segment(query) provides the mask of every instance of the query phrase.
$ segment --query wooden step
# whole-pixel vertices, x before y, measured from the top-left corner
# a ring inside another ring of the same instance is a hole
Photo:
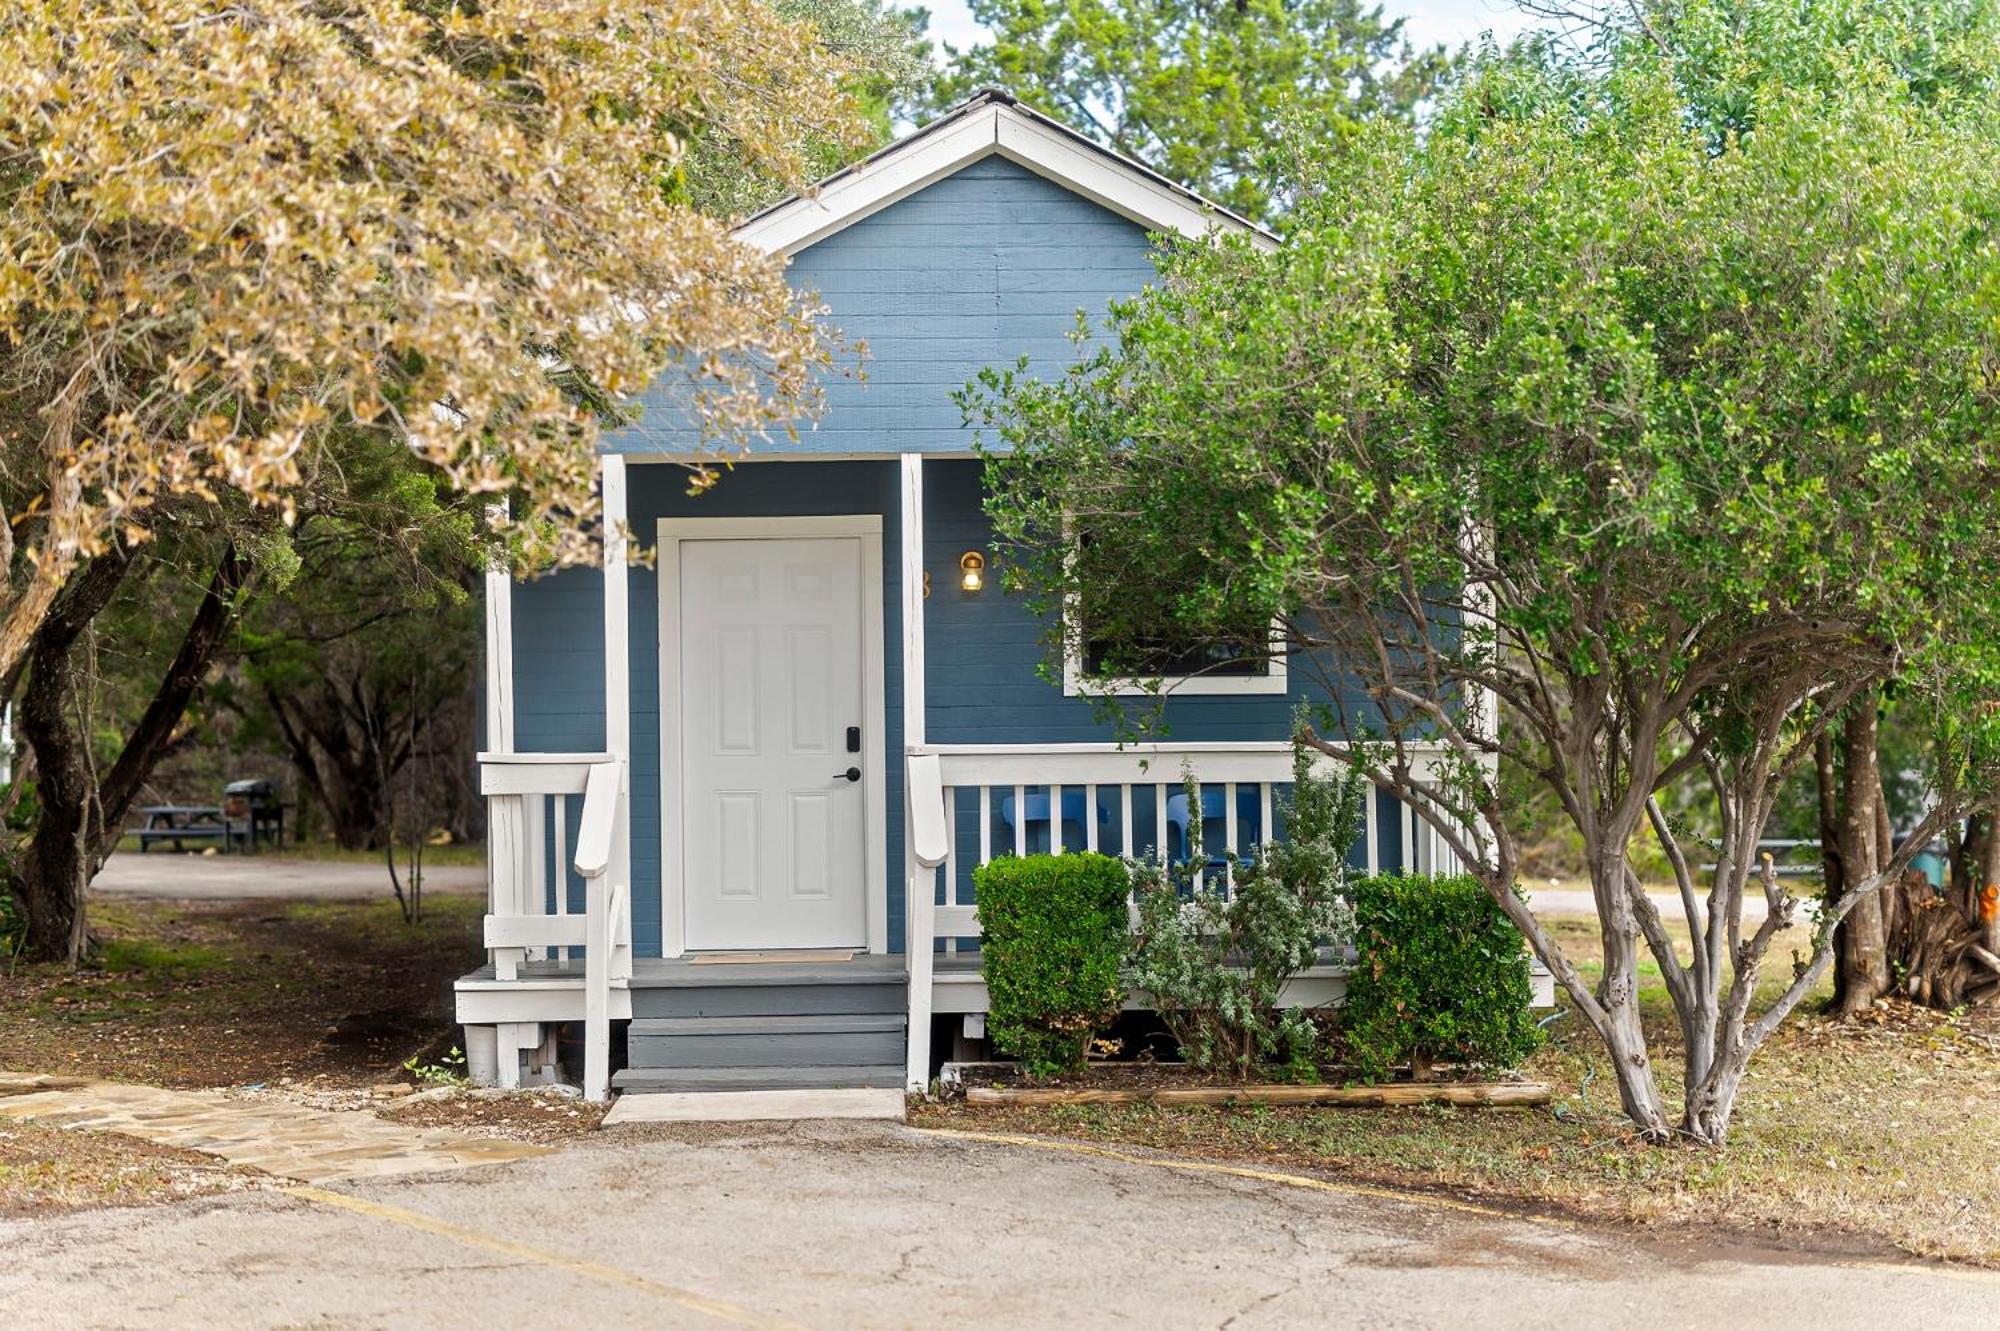
[[[654,1018],[633,1020],[628,1033],[628,1065],[633,1069],[847,1066],[883,1066],[899,1064],[904,1055],[905,1018],[900,1014],[832,1014]]]
[[[849,1065],[683,1068],[628,1068],[614,1075],[613,1086],[626,1094],[859,1088],[863,1087],[902,1090],[906,1070],[901,1065]]]
[[[634,1018],[675,1018],[870,1014],[879,1015],[903,1014],[907,1011],[906,981],[902,975],[885,976],[863,972],[858,978],[833,982],[774,979],[767,974],[694,985],[633,987],[630,993]],[[737,969],[764,972],[777,968],[755,967],[709,967],[708,970]]]

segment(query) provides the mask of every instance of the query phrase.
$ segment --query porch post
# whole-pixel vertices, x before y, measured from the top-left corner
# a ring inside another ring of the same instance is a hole
[[[631,740],[627,503],[626,459],[620,454],[605,454],[602,459],[603,575],[605,678],[605,729],[607,753],[619,764],[620,777],[610,859],[605,880],[607,887],[615,887],[628,909],[631,898],[630,794]],[[613,964],[629,974],[630,949],[613,949]],[[612,919],[608,924],[611,937],[629,936],[629,923]]]
[[[513,658],[511,611],[512,571],[504,564],[489,560],[484,579],[485,609],[485,684],[486,750],[499,754],[514,751]],[[496,521],[504,521],[508,510],[505,501],[492,505],[488,511]]]
[[[924,509],[922,454],[901,454],[901,545],[903,730],[906,754],[915,753],[926,743],[925,604],[923,581]],[[905,947],[908,995],[906,1088],[920,1093],[927,1087],[932,1013],[932,897],[936,873],[920,867],[912,838],[912,792],[906,756],[904,841],[906,850]]]
[[[515,750],[514,682],[511,607],[512,571],[504,562],[489,558],[484,580],[485,612],[485,751],[504,754]],[[488,798],[487,841],[488,913],[495,915],[522,915],[528,878],[524,871],[527,849],[528,822],[522,797],[501,796]],[[489,950],[497,980],[512,981],[527,954],[524,948],[508,947]],[[506,521],[508,509],[504,499],[488,507],[495,527]]]

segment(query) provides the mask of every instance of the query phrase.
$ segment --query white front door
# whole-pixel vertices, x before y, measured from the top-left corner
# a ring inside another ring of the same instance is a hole
[[[867,946],[864,779],[879,780],[880,773],[863,773],[864,739],[862,541],[857,537],[687,540],[680,545],[682,827],[686,946],[690,949],[766,949]]]

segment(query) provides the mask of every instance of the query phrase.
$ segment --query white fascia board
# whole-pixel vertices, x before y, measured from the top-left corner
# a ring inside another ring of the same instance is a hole
[[[736,237],[764,251],[790,256],[984,158],[997,154],[1152,231],[1201,238],[1219,231],[1244,231],[1260,249],[1276,248],[1276,238],[1177,188],[1142,167],[1101,150],[1009,105],[991,104],[890,148],[823,184],[816,192],[792,199],[742,224]]]
[[[1019,113],[1003,113],[997,120],[999,154],[1154,232],[1173,233],[1199,239],[1218,231],[1245,231],[1261,249],[1275,249],[1276,239],[1194,199],[1143,169],[1081,143],[1056,129]]]
[[[808,194],[799,196],[747,222],[735,232],[739,239],[768,253],[791,255],[995,152],[999,107],[989,106],[860,164]]]

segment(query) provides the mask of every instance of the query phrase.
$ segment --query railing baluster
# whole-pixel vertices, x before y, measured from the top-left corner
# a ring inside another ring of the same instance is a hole
[[[1237,799],[1237,782],[1225,782],[1225,892],[1232,895],[1235,887],[1233,857],[1240,853]]]
[[[1170,850],[1167,826],[1167,798],[1165,783],[1156,783],[1155,788],[1155,820],[1154,832],[1157,843],[1156,853],[1163,867],[1170,863]]]
[[[1097,796],[1098,786],[1094,783],[1086,783],[1085,788],[1085,804],[1084,813],[1086,850],[1095,853],[1099,848],[1099,841],[1097,811]]]
[[[1060,854],[1064,852],[1064,830],[1066,823],[1062,806],[1062,785],[1052,784],[1048,787],[1050,815],[1049,834],[1050,838],[1049,849],[1051,854]]]
[[[1015,852],[1016,856],[1026,856],[1028,841],[1027,835],[1028,813],[1025,786],[1017,784],[1014,788],[1014,830]]]
[[[566,918],[570,913],[569,892],[569,873],[567,847],[568,836],[567,819],[568,797],[563,795],[553,795],[550,800],[553,811],[554,854],[553,861],[555,887],[554,892],[554,915]],[[557,962],[565,966],[571,959],[571,950],[566,944],[555,949]]]
[[[1129,858],[1135,858],[1133,844],[1133,801],[1132,786],[1128,783],[1120,783],[1118,787],[1120,807],[1120,855]]]
[[[956,789],[947,785],[943,790],[946,837],[946,856],[943,867],[945,885],[944,894],[946,904],[953,906],[962,904],[957,871]],[[946,939],[945,951],[949,955],[955,957],[959,949],[957,937]]]
[[[979,864],[984,865],[992,860],[991,837],[991,787],[981,783],[978,788],[979,816]]]
[[[1381,862],[1380,851],[1380,837],[1379,794],[1371,782],[1364,787],[1364,842],[1366,872],[1371,876],[1379,874]]]
[[[1259,782],[1259,831],[1260,841],[1256,849],[1273,842],[1276,836],[1273,812],[1273,787],[1270,781]]]

